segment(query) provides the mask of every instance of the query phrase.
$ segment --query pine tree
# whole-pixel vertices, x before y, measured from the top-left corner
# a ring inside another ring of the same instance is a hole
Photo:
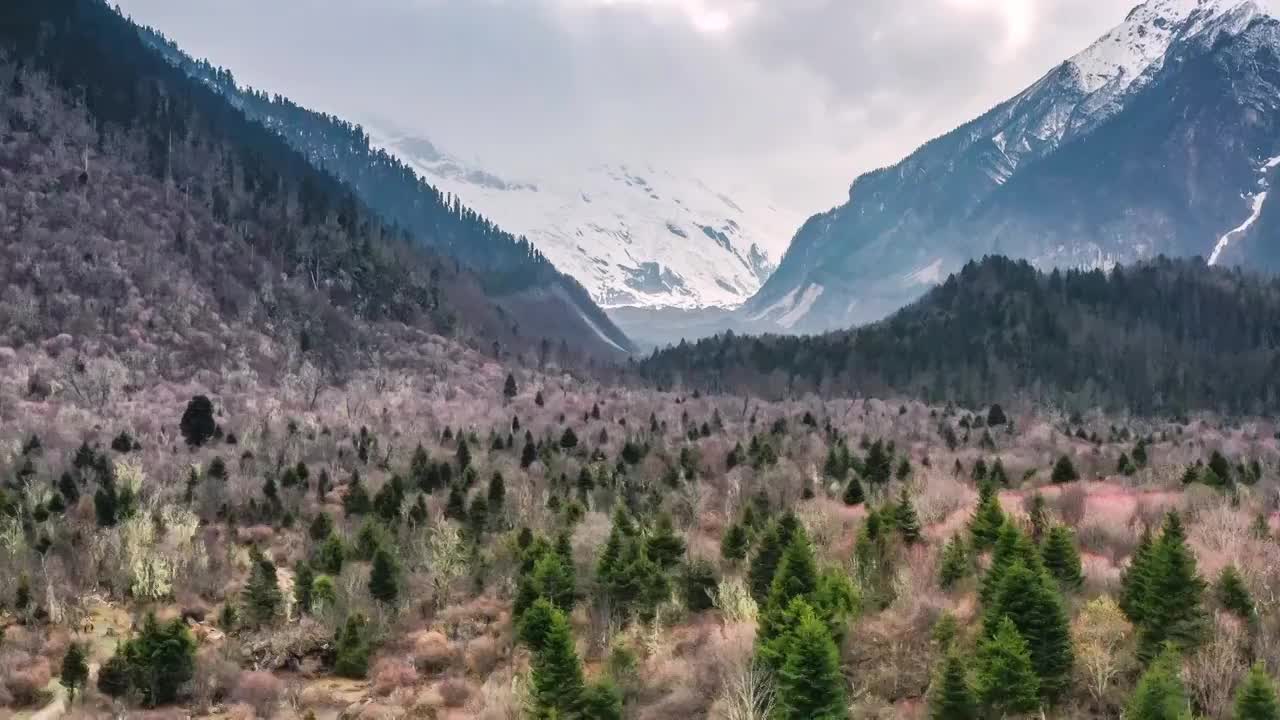
[[[812,547],[806,535],[801,530],[794,533],[780,560],[771,584],[769,595],[760,614],[756,639],[757,655],[770,669],[779,670],[786,659],[789,632],[794,629],[801,618],[796,613],[792,603],[797,600],[804,600],[811,611],[813,596],[819,585],[819,576]]]
[[[1049,521],[1046,503],[1043,495],[1038,491],[1033,494],[1030,508],[1028,512],[1031,529],[1031,539],[1037,544],[1041,543],[1044,538],[1049,525]]]
[[[980,591],[980,597],[984,603],[990,603],[998,591],[1005,573],[1017,562],[1038,573],[1042,567],[1041,558],[1036,548],[1018,526],[1011,521],[1006,521],[999,532],[988,569],[982,580]]]
[[[1226,610],[1245,620],[1251,619],[1254,615],[1254,602],[1237,569],[1233,564],[1228,564],[1221,572],[1215,585],[1214,592],[1219,603]]]
[[[1051,476],[1051,481],[1055,484],[1061,484],[1073,482],[1079,479],[1078,473],[1069,457],[1063,455],[1058,459],[1053,468]]]
[[[1185,532],[1177,512],[1170,512],[1167,516],[1152,557],[1150,590],[1145,602],[1144,621],[1140,629],[1140,655],[1145,658],[1153,658],[1167,642],[1174,642],[1182,651],[1194,648],[1203,636],[1206,618],[1202,598],[1206,584],[1198,573],[1195,556],[1187,545]]]
[[[1031,652],[1032,664],[1039,678],[1042,697],[1051,701],[1060,696],[1068,687],[1075,654],[1071,642],[1069,619],[1061,596],[1050,578],[1042,571],[1031,570],[1020,559],[1004,572],[999,586],[986,611],[984,622],[984,634],[989,637],[994,635],[1001,621],[1007,617],[1027,642]]]
[[[945,590],[950,590],[958,582],[971,572],[971,566],[966,548],[960,534],[955,534],[948,542],[943,551],[940,564],[940,585]]]
[[[208,397],[203,395],[196,395],[189,401],[180,420],[180,431],[188,445],[195,447],[202,446],[217,433],[217,427],[214,418],[214,409],[212,403]]]
[[[123,653],[123,646],[117,648],[116,652],[100,667],[97,678],[97,684],[98,690],[109,697],[119,699],[128,694],[131,688],[131,681],[129,664]]]
[[[712,609],[714,606],[712,593],[716,590],[718,583],[714,567],[710,562],[699,558],[691,561],[685,565],[681,580],[682,594],[685,601],[685,607],[692,612],[700,612]]]
[[[778,673],[777,686],[777,716],[782,720],[842,720],[847,717],[844,682],[840,669],[838,649],[826,625],[803,600],[797,600],[792,612],[798,617],[798,622],[787,644],[785,660]]]
[[[345,515],[349,517],[367,514],[372,510],[372,502],[358,472],[355,472],[346,493],[343,498],[343,506]]]
[[[495,471],[491,477],[487,491],[488,505],[489,512],[494,515],[500,515],[504,509],[506,495],[505,482],[503,475],[499,471]]]
[[[577,447],[578,443],[578,438],[571,427],[566,427],[560,439],[560,447],[565,450],[571,450]]]
[[[685,552],[686,544],[684,540],[675,533],[671,516],[666,513],[660,513],[653,534],[646,539],[646,550],[648,557],[664,569],[669,569],[679,562]]]
[[[1126,720],[1188,720],[1192,718],[1186,693],[1178,673],[1178,654],[1171,648],[1166,648],[1142,676],[1127,709]]]
[[[533,601],[523,613],[518,616],[518,639],[528,647],[530,651],[536,653],[540,651],[544,645],[551,626],[553,616],[559,610],[545,598],[540,597]]]
[[[1000,620],[994,635],[983,639],[979,644],[975,658],[977,670],[975,687],[977,698],[982,705],[997,716],[1031,712],[1039,706],[1039,695],[1040,683],[1032,665],[1029,646],[1008,616]]]
[[[373,556],[373,561],[368,585],[370,594],[375,599],[387,605],[394,605],[400,594],[399,570],[398,565],[389,551],[381,547],[376,550]]]
[[[735,522],[725,530],[721,542],[721,556],[727,561],[734,563],[739,562],[745,558],[750,542],[747,532],[741,524]]]
[[[850,475],[843,492],[842,501],[849,506],[855,506],[865,502],[865,492],[860,480],[856,473]]]
[[[294,595],[295,605],[300,615],[310,613],[312,606],[312,592],[315,575],[310,563],[303,561],[296,566],[294,576]]]
[[[520,465],[522,469],[528,469],[538,458],[537,448],[532,439],[527,439],[523,447],[521,457]]]
[[[363,679],[367,675],[370,650],[369,644],[365,636],[365,618],[356,612],[348,617],[336,640],[334,672],[341,677],[352,679]]]
[[[1084,579],[1080,556],[1075,544],[1073,533],[1065,526],[1055,524],[1050,530],[1042,550],[1043,564],[1051,576],[1056,579],[1064,590],[1077,590],[1082,587]]]
[[[894,510],[896,528],[906,543],[913,544],[919,541],[921,537],[921,527],[918,515],[910,499],[905,485],[900,492],[899,501]]]
[[[784,540],[781,536],[781,529],[775,524],[769,527],[759,541],[755,553],[752,557],[748,573],[748,578],[752,596],[758,604],[763,604],[768,598],[774,575],[786,543],[790,539]]]
[[[328,538],[333,532],[333,520],[326,512],[319,512],[312,521],[308,530],[308,534],[313,541],[318,542],[322,542]]]
[[[981,717],[974,692],[966,677],[965,660],[954,651],[949,651],[945,660],[941,672],[930,688],[929,697],[929,720],[977,720]]]
[[[563,613],[553,609],[540,649],[534,654],[531,673],[532,697],[536,716],[542,718],[576,718],[581,709],[584,684],[581,662],[577,654],[569,625]]]
[[[1234,707],[1233,720],[1280,720],[1280,703],[1278,703],[1274,684],[1261,664],[1255,664],[1242,682],[1237,692]]]
[[[587,685],[583,692],[581,718],[585,720],[623,720],[623,696],[621,691],[610,679],[603,679]]]
[[[1136,626],[1141,626],[1145,620],[1147,604],[1150,594],[1152,566],[1155,549],[1150,527],[1145,527],[1128,565],[1122,575],[1119,604],[1128,619]]]
[[[504,383],[503,394],[505,398],[509,400],[514,398],[518,393],[517,384],[513,374],[509,373]]]
[[[84,651],[81,645],[73,642],[68,648],[62,662],[59,678],[60,682],[67,690],[72,703],[78,690],[84,687],[87,682],[89,674],[89,669]]]
[[[979,487],[979,503],[969,524],[973,547],[979,551],[992,547],[997,540],[1000,530],[1005,525],[1005,516],[999,502],[995,487],[989,483],[983,482]]]
[[[278,618],[283,606],[283,597],[279,587],[276,569],[272,562],[259,556],[252,568],[250,579],[243,593],[244,618],[255,627],[269,626]]]

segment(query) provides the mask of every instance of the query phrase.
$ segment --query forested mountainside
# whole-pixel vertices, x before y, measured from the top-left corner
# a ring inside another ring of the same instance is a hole
[[[541,320],[557,302],[549,292],[495,300],[473,272],[411,240],[412,234],[383,220],[346,186],[208,86],[187,76],[140,40],[136,27],[97,0],[18,2],[0,26],[4,51],[5,187],[6,252],[15,260],[4,265],[11,332],[18,341],[41,341],[63,333],[82,341],[113,335],[122,349],[140,339],[168,346],[197,364],[215,361],[196,340],[211,332],[214,346],[236,345],[239,353],[279,355],[287,349],[325,355],[327,365],[349,364],[368,334],[362,324],[390,321],[488,348],[540,351],[545,359],[554,340],[564,355],[573,347],[616,354],[614,343],[599,338],[589,325]],[[259,342],[229,343],[227,338],[246,328],[285,345],[268,349]]]
[[[1280,408],[1280,281],[1206,266],[1203,261],[1161,259],[1111,270],[1039,272],[1026,262],[992,256],[966,266],[915,303],[879,323],[854,330],[807,337],[723,335],[658,351],[638,366],[643,375],[664,384],[683,383],[685,387],[732,391],[753,391],[778,396],[817,391],[825,395],[919,395],[935,401],[1027,400],[1078,408],[1103,407],[1146,413],[1180,413],[1196,409],[1273,412]]]
[[[415,240],[475,271],[486,292],[497,298],[511,298],[510,311],[520,314],[525,332],[550,332],[558,336],[582,336],[619,352],[632,349],[630,343],[575,279],[561,272],[525,238],[511,235],[452,196],[437,190],[400,159],[371,144],[369,135],[362,127],[336,116],[301,107],[285,96],[239,86],[231,72],[190,56],[156,30],[138,27],[140,37],[183,71],[215,90],[250,117],[274,131],[317,166],[347,184],[369,207],[407,232]],[[531,298],[550,312],[521,313],[518,298]]]

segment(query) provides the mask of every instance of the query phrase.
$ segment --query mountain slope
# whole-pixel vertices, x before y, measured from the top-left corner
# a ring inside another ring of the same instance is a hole
[[[1153,0],[1134,9],[1120,26],[1016,96],[973,121],[925,145],[896,166],[868,173],[853,183],[848,203],[805,222],[773,277],[744,308],[741,320],[783,331],[818,331],[878,319],[924,291],[969,259],[992,252],[1031,259],[1037,266],[1102,267],[1164,254],[1211,257],[1217,263],[1277,268],[1273,226],[1263,195],[1280,148],[1277,80],[1280,76],[1280,26],[1252,0]]]
[[[0,18],[0,223],[3,346],[50,342],[53,349],[73,347],[97,357],[128,356],[139,374],[150,369],[181,378],[230,363],[237,373],[274,374],[305,359],[332,372],[357,363],[377,336],[437,333],[476,346],[535,351],[538,338],[513,333],[511,314],[488,296],[479,279],[381,220],[344,185],[202,83],[194,81],[140,41],[137,28],[98,0],[21,0]]]
[[[1203,261],[1159,259],[1106,273],[1100,270],[1041,273],[1026,262],[993,257],[968,264],[918,301],[880,322],[860,329],[813,336],[720,336],[659,351],[638,366],[642,375],[661,384],[681,383],[695,388],[785,396],[819,390],[824,396],[847,393],[878,397],[894,393],[977,406],[990,402],[1033,401],[1084,411],[1099,407],[1151,414],[1206,409],[1236,412],[1273,412],[1280,409],[1280,390],[1273,381],[1280,369],[1280,281],[1206,266]]]
[[[157,31],[140,28],[140,36],[175,65],[218,92],[253,119],[276,132],[314,164],[350,186],[368,206],[410,233],[415,240],[463,263],[479,277],[486,291],[499,302],[517,335],[563,340],[611,357],[632,351],[631,342],[610,320],[574,278],[562,272],[525,238],[513,236],[473,209],[464,205],[458,197],[432,186],[410,166],[371,143],[368,133],[361,127],[340,118],[304,108],[282,96],[240,87],[231,74],[205,61],[195,61]]]
[[[702,182],[647,165],[606,164],[578,169],[562,165],[543,178],[515,180],[444,152],[425,139],[387,130],[370,130],[374,144],[405,161],[430,182],[527,237],[559,267],[581,281],[602,307],[671,307],[675,308],[736,307],[756,292],[774,269],[776,260],[800,217],[758,198],[720,192]]]

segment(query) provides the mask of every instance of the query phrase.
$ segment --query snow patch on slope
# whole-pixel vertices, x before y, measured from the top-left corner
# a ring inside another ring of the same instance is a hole
[[[799,301],[787,312],[777,319],[777,323],[784,328],[790,329],[806,315],[823,293],[824,287],[815,283],[806,288]]]
[[[1261,189],[1251,197],[1251,212],[1244,222],[1219,238],[1208,260],[1209,265],[1216,265],[1223,251],[1227,249],[1232,239],[1247,232],[1259,218],[1269,193],[1267,183],[1266,172],[1280,165],[1280,155],[1269,159],[1263,163],[1259,170],[1262,175],[1258,180],[1258,184]]]

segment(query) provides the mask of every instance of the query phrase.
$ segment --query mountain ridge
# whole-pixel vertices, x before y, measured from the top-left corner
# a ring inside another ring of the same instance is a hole
[[[1218,240],[1250,214],[1226,189],[1205,200],[1204,187],[1229,175],[1236,194],[1254,192],[1256,172],[1240,173],[1241,163],[1264,164],[1275,148],[1259,148],[1243,161],[1230,151],[1233,166],[1198,167],[1170,137],[1175,131],[1198,139],[1197,153],[1213,155],[1255,140],[1252,125],[1260,115],[1270,124],[1276,109],[1249,102],[1271,87],[1275,56],[1274,19],[1252,0],[1153,0],[1134,9],[1120,25],[1010,99],[953,130],[926,143],[897,164],[865,173],[852,183],[847,203],[810,218],[800,229],[776,272],[737,318],[746,328],[788,332],[820,331],[875,320],[912,299],[968,259],[990,253],[1028,257],[1039,266],[1101,267],[1160,254],[1209,256]],[[1127,219],[1109,198],[1097,209],[1082,198],[1090,189],[1076,180],[1088,174],[1090,164],[1116,163],[1113,153],[1124,150],[1106,139],[1116,128],[1142,121],[1169,140],[1143,171],[1149,178],[1165,167],[1186,173],[1166,197],[1150,199],[1141,187],[1129,191],[1133,218]],[[1052,204],[1073,209],[1069,212],[1009,203],[1043,164],[1075,155],[1076,176],[1054,179],[1069,190],[1059,193]],[[1172,227],[1172,218],[1198,199],[1200,204],[1202,244]],[[1180,99],[1193,122],[1158,124],[1170,98]],[[1228,63],[1235,57],[1234,75],[1219,77],[1195,61]],[[1215,123],[1203,109],[1212,102],[1224,121]],[[1258,224],[1244,228],[1254,235],[1263,223],[1264,208]],[[1132,48],[1122,41],[1135,38],[1144,40]],[[1224,85],[1238,94],[1224,99]]]

